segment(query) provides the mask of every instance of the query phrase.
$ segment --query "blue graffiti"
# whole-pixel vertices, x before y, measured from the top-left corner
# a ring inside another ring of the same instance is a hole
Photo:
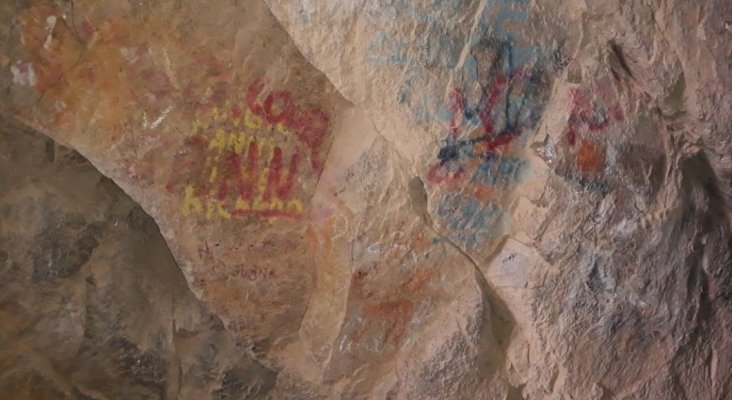
[[[453,115],[460,111],[459,117],[460,125],[451,127],[454,132],[445,139],[438,153],[438,158],[442,164],[466,158],[482,157],[487,161],[496,155],[495,150],[501,146],[507,144],[522,134],[524,130],[533,128],[540,118],[544,103],[542,69],[536,69],[526,76],[517,76],[511,72],[513,64],[512,45],[508,42],[495,41],[490,45],[498,46],[495,58],[489,70],[490,81],[481,87],[480,99],[473,106],[458,91],[453,108]],[[457,132],[471,130],[478,126],[483,126],[482,134],[476,137],[460,138]],[[515,94],[517,87],[522,90]],[[475,150],[480,147],[480,151]]]
[[[487,157],[481,164],[471,180],[472,183],[503,187],[507,188],[512,184],[519,182],[522,171],[526,165],[526,161],[513,157]]]
[[[468,247],[473,247],[492,237],[500,235],[500,224],[505,217],[505,212],[497,203],[491,203],[485,206],[476,199],[459,193],[452,192],[444,196],[437,206],[437,214],[449,231],[449,236],[459,244]]]
[[[379,65],[401,66],[406,70],[397,94],[398,103],[408,105],[418,121],[447,123],[452,118],[451,105],[448,100],[438,98],[425,89],[420,79],[424,74],[424,68],[437,68],[445,70],[453,75],[452,82],[458,82],[458,87],[464,90],[481,83],[479,59],[490,57],[497,47],[495,41],[511,46],[511,55],[504,73],[532,66],[539,62],[541,52],[538,47],[527,42],[520,33],[523,24],[527,23],[530,15],[528,9],[531,0],[487,0],[479,19],[477,26],[467,38],[454,35],[455,28],[445,24],[451,19],[445,17],[444,2],[434,0],[433,9],[441,11],[431,13],[407,0],[382,0],[378,3],[383,7],[368,14],[372,24],[380,27],[388,23],[411,18],[414,22],[428,25],[412,43],[382,29],[374,36],[368,49],[367,61]],[[474,4],[473,2],[450,2],[448,16]],[[467,118],[464,122],[467,128],[479,126],[477,118]],[[462,51],[467,46],[470,51],[461,66],[459,62]],[[517,101],[510,106],[517,108],[522,105]]]

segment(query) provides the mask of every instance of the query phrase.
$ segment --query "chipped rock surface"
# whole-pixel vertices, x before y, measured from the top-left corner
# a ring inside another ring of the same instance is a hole
[[[4,218],[0,236],[0,313],[3,323],[0,329],[0,392],[3,398],[26,399],[171,398],[228,398],[266,393],[274,384],[276,372],[265,368],[243,352],[236,351],[236,343],[225,330],[220,320],[206,311],[192,294],[152,219],[118,188],[78,154],[16,124],[3,123],[0,133],[0,209]]]
[[[570,0],[251,0],[247,1],[9,0],[0,4],[3,52],[0,56],[0,113],[10,123],[3,137],[9,147],[40,140],[21,131],[33,129],[78,152],[153,217],[188,286],[173,267],[134,271],[130,254],[143,254],[150,226],[106,234],[110,222],[134,206],[110,184],[102,188],[69,174],[69,184],[56,189],[55,163],[4,153],[1,202],[20,211],[3,213],[3,225],[28,227],[3,236],[2,254],[14,295],[2,294],[2,313],[19,321],[1,339],[31,344],[40,354],[17,351],[0,366],[0,385],[36,381],[71,398],[89,398],[276,399],[729,399],[732,392],[732,113],[731,28],[732,3],[726,0]],[[109,321],[105,339],[87,335],[82,317],[98,304],[140,310]],[[142,276],[146,283],[110,288],[110,300],[83,297],[116,271]],[[94,346],[108,346],[98,380],[89,370]],[[138,352],[151,366],[135,368],[113,352]],[[53,306],[66,284],[76,293],[65,307]],[[202,363],[197,346],[214,346],[220,355]],[[157,289],[143,308],[131,292]],[[74,253],[54,250],[60,240],[73,243]],[[28,203],[54,210],[41,216]],[[129,238],[104,246],[111,234]],[[114,370],[138,383],[112,379]],[[43,321],[26,332],[23,320]],[[73,200],[78,191],[93,205]],[[220,319],[223,330],[205,322]]]

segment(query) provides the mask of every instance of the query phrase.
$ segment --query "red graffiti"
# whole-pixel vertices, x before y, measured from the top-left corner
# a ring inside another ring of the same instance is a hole
[[[456,88],[451,91],[450,95],[452,115],[450,119],[450,135],[438,154],[439,162],[430,168],[427,174],[427,180],[434,184],[461,180],[465,174],[465,161],[472,159],[480,159],[497,152],[504,150],[513,140],[521,135],[523,128],[513,121],[507,120],[503,122],[503,127],[497,128],[494,116],[494,111],[501,101],[510,102],[511,86],[515,79],[526,78],[525,74],[520,70],[516,72],[499,74],[487,85],[483,88],[479,102],[476,106],[470,107],[462,90]],[[460,139],[461,128],[465,120],[469,120],[475,116],[479,117],[482,136]]]
[[[87,42],[92,40],[94,37],[96,33],[96,29],[94,27],[90,22],[85,20],[81,24],[81,33],[83,37]]]
[[[243,167],[244,161],[240,155],[233,151],[228,151],[222,155],[217,171],[221,171],[221,176],[216,179],[219,183],[216,192],[216,196],[219,201],[225,201],[233,193],[235,197],[249,201],[253,200],[258,178],[262,172],[259,161],[261,154],[256,142],[252,141],[248,144],[245,169]],[[265,202],[270,202],[274,196],[285,201],[290,197],[297,176],[300,159],[300,153],[296,148],[290,159],[286,171],[283,175],[284,162],[282,149],[278,146],[274,148],[272,156],[268,163],[269,169],[267,176],[267,183],[262,197]]]
[[[259,280],[263,280],[268,279],[276,277],[275,276],[274,270],[265,268],[257,267],[247,267],[243,265],[235,265],[229,274],[230,277],[235,278],[244,278],[249,280],[253,282]]]
[[[199,247],[198,250],[198,254],[200,259],[203,260],[211,260],[215,257],[213,257],[213,253],[210,248],[207,241],[205,241],[203,247]]]
[[[622,109],[616,100],[610,108],[610,116],[603,104],[596,102],[590,100],[586,92],[579,88],[573,88],[570,92],[571,110],[567,132],[567,141],[573,147],[576,143],[578,130],[585,128],[591,132],[601,132],[607,129],[613,121],[621,121],[625,118]]]
[[[455,88],[450,92],[451,107],[452,115],[450,121],[450,131],[453,137],[457,138],[459,134],[459,131],[462,120],[462,116],[464,115],[464,110],[465,98],[462,90]]]
[[[188,140],[188,145],[194,149],[203,149],[205,154],[201,156],[197,151],[198,168],[195,175],[187,174],[184,184],[183,212],[187,215],[193,213],[211,218],[215,216],[226,218],[233,216],[284,217],[296,219],[302,217],[304,206],[296,189],[303,159],[310,155],[310,166],[315,173],[323,170],[319,152],[329,128],[329,116],[320,110],[300,106],[291,92],[284,90],[268,90],[266,80],[260,79],[253,82],[246,91],[242,104],[222,106],[223,98],[219,99],[215,87],[207,98],[205,105],[219,105],[210,108],[208,121],[195,121],[195,131],[216,131],[212,137],[198,135]],[[185,162],[187,152],[183,152],[180,160]],[[167,190],[175,190],[177,186],[169,184]],[[201,168],[201,159],[206,159],[205,167]]]
[[[240,195],[244,194],[245,189],[241,177],[241,159],[239,155],[234,152],[230,152],[224,158],[222,171],[224,176],[220,179],[217,197],[220,201],[224,201],[228,195],[230,182],[234,182],[238,188]]]
[[[200,160],[206,157],[206,150],[209,142],[207,137],[198,134],[186,139],[185,143],[187,151],[177,152],[174,157],[174,165],[176,166],[172,172],[170,179],[166,184],[166,190],[170,193],[181,191],[187,181],[197,180],[201,180]],[[207,189],[205,186],[198,189],[198,195],[205,193]]]
[[[464,167],[458,165],[455,171],[449,171],[449,161],[440,161],[439,163],[431,167],[427,174],[427,179],[430,183],[437,184],[443,183],[447,181],[458,181],[462,179],[464,171]]]
[[[299,157],[299,153],[297,150],[292,154],[287,176],[281,183],[282,163],[282,150],[277,146],[274,150],[272,159],[270,163],[270,168],[267,185],[263,197],[265,201],[271,201],[273,190],[279,198],[287,198],[290,193],[296,176],[298,171]]]
[[[605,163],[604,155],[598,150],[596,145],[590,141],[588,141],[583,139],[577,154],[577,158],[576,161],[578,169],[583,172],[601,172]]]
[[[615,122],[624,120],[624,114],[617,100],[612,101],[610,107],[606,106],[609,96],[607,85],[595,84],[593,90],[597,97],[593,100],[586,89],[574,88],[570,90],[570,102],[571,110],[564,136],[569,147],[573,149],[579,144],[575,154],[575,161],[576,167],[580,172],[592,174],[601,172],[605,164],[605,158],[604,151],[593,140],[583,137],[582,132],[595,134],[604,132]]]
[[[243,217],[250,216],[256,216],[266,218],[283,218],[298,219],[300,218],[300,214],[291,211],[273,210],[256,210],[250,209],[238,210],[232,210],[231,214],[235,216]]]
[[[263,104],[260,100],[263,95],[266,85],[263,79],[259,79],[252,84],[247,91],[245,100],[248,108],[256,115],[273,125],[281,124],[295,133],[298,138],[310,151],[312,169],[318,173],[322,167],[319,153],[321,145],[328,130],[329,118],[327,114],[317,109],[302,109],[294,104],[291,94],[287,91],[274,91],[266,95]]]
[[[238,106],[233,106],[231,109],[231,113],[233,118],[240,118],[243,114],[242,108],[241,107],[237,105]]]

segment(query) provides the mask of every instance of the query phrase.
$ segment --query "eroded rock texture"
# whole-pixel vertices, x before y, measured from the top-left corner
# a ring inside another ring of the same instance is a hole
[[[18,126],[5,124],[0,135],[0,183],[3,187],[0,202],[3,224],[0,233],[0,299],[2,322],[0,330],[0,391],[2,397],[23,399],[196,398],[228,399],[266,393],[273,385],[277,373],[265,368],[238,349],[219,319],[207,312],[193,296],[152,219],[108,179],[104,177],[79,154]]]
[[[0,5],[3,36],[1,114],[74,149],[133,198],[155,220],[186,281],[177,279],[176,271],[154,243],[155,227],[109,183],[83,180],[51,144],[3,153],[3,202],[17,211],[3,213],[5,274],[11,274],[1,311],[17,319],[3,339],[9,351],[2,384],[17,380],[71,397],[341,399],[727,399],[732,397],[732,251],[731,24],[732,4],[725,0],[567,1],[545,0],[253,0],[245,1],[9,0]],[[8,128],[8,149],[40,141]],[[46,349],[38,360],[22,349]]]

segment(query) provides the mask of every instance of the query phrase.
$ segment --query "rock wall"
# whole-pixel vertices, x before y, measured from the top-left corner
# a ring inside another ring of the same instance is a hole
[[[27,127],[5,121],[0,132],[0,207],[3,223],[0,232],[0,349],[0,397],[17,399],[198,398],[227,399],[266,393],[274,384],[276,372],[265,368],[238,349],[218,318],[207,312],[192,294],[152,219],[111,181],[103,176],[79,154],[31,131]]]
[[[0,5],[4,49],[0,64],[0,113],[78,151],[153,217],[195,297],[221,321],[232,341],[226,353],[240,363],[238,379],[223,375],[232,392],[196,383],[201,392],[177,392],[163,383],[149,398],[402,399],[724,399],[730,396],[732,256],[732,178],[730,37],[732,4],[724,0],[679,1],[407,0],[91,1],[12,0]],[[39,225],[37,255],[8,257],[27,271],[18,286],[70,273],[61,261],[46,272],[34,272],[38,260],[54,258],[56,229],[74,233],[83,246],[100,240],[94,224],[61,218],[54,226]],[[173,324],[160,339],[161,353],[184,360],[192,350],[169,347],[185,329]],[[110,257],[93,246],[66,261]],[[102,397],[125,392],[121,382],[117,388],[93,387]],[[90,209],[75,211],[85,221],[104,221]],[[68,371],[59,371],[71,385],[88,385]],[[171,318],[170,310],[134,318]],[[148,342],[128,339],[138,349],[148,349]],[[8,227],[32,217],[18,214]],[[116,308],[138,300],[121,297]],[[153,298],[155,307],[170,300]],[[58,316],[74,320],[71,310]]]

